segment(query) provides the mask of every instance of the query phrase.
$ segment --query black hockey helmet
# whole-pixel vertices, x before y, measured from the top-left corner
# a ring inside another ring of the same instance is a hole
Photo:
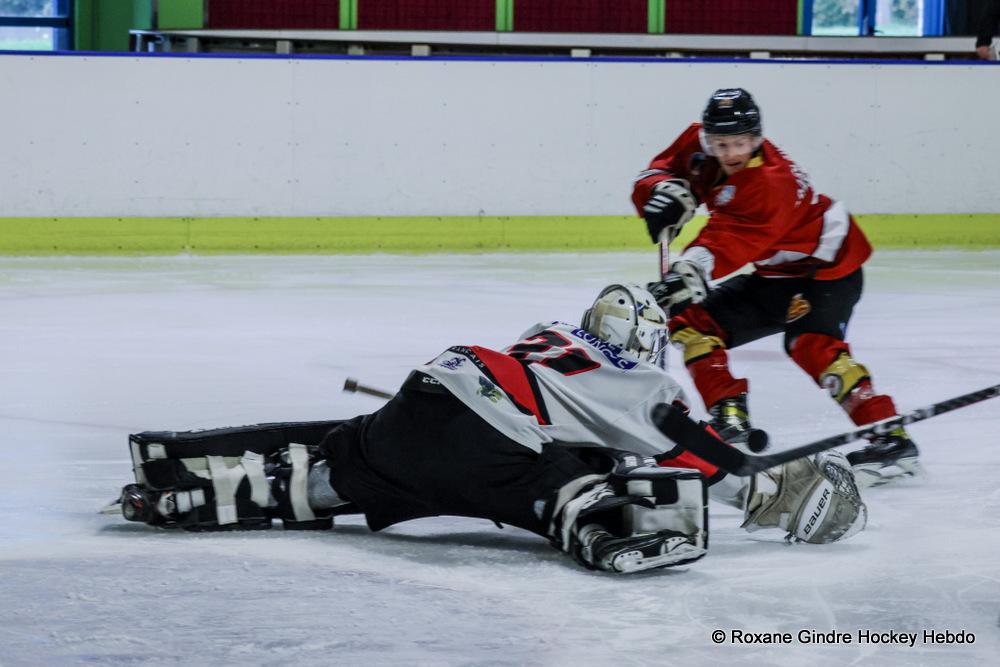
[[[714,92],[705,109],[702,116],[702,124],[705,134],[712,135],[730,135],[747,133],[762,136],[762,129],[760,111],[750,94],[742,88],[720,89]]]

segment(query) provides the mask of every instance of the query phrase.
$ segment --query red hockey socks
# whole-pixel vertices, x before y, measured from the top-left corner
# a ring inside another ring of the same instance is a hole
[[[845,342],[824,334],[809,334],[798,335],[792,346],[789,356],[820,386],[825,388],[847,413],[855,424],[862,425],[897,415],[897,411],[890,396],[876,393],[868,369],[851,356],[849,347]]]
[[[734,378],[729,370],[724,333],[719,326],[703,307],[695,305],[688,308],[680,315],[670,321],[671,342],[682,347],[685,364],[706,406],[712,406],[721,399],[735,397],[748,391],[748,380]]]

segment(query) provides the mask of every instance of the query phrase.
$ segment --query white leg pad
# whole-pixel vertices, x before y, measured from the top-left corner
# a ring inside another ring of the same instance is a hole
[[[308,501],[309,459],[307,447],[303,444],[291,443],[289,447],[289,456],[292,466],[292,472],[289,484],[289,496],[296,521],[312,521],[316,519]]]
[[[220,526],[238,522],[235,500],[236,491],[245,474],[244,470],[240,467],[228,468],[222,457],[214,456],[205,457],[211,475],[213,488],[215,496],[217,521]]]
[[[269,504],[271,496],[269,485],[265,476],[263,455],[254,452],[246,451],[240,461],[240,463],[250,483],[251,489],[251,501],[261,508],[266,508]]]

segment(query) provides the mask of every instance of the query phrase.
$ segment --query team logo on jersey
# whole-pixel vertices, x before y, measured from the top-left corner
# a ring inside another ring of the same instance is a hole
[[[799,320],[811,311],[811,305],[800,293],[793,296],[789,304],[785,322],[790,323]]]
[[[733,200],[736,192],[736,187],[733,185],[726,185],[721,190],[717,196],[716,194],[715,202],[717,206],[724,206]]]
[[[586,342],[596,349],[616,367],[624,370],[628,370],[637,366],[637,361],[624,358],[621,355],[621,348],[593,335],[581,328],[577,328],[572,331],[572,335]]]
[[[462,357],[455,357],[439,362],[439,365],[443,367],[453,371],[458,370],[462,366],[466,359]]]
[[[500,390],[490,381],[483,377],[479,377],[479,389],[476,393],[496,404],[502,397]]]

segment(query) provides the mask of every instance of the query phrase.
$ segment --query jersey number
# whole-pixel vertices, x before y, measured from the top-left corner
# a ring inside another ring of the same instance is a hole
[[[508,355],[525,363],[539,363],[567,376],[585,372],[599,367],[600,363],[596,362],[589,357],[584,350],[573,346],[570,341],[558,333],[550,330],[545,330],[521,343],[516,344],[509,349]]]

